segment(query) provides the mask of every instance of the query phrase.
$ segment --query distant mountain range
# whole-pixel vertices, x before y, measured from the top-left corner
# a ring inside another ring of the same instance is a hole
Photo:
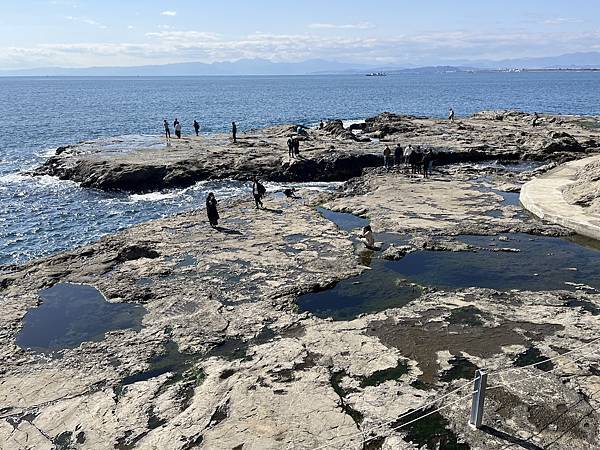
[[[557,56],[500,60],[460,60],[444,61],[443,65],[433,65],[425,67],[417,67],[413,65],[399,65],[379,66],[364,64],[345,63],[316,59],[295,63],[278,63],[262,59],[243,59],[232,62],[217,62],[209,64],[196,62],[128,67],[104,67],[72,68],[50,67],[16,70],[0,70],[0,76],[165,76],[239,75],[296,75],[319,74],[358,74],[372,72],[398,73],[407,71],[420,73],[519,69],[585,69],[600,68],[600,52],[587,52],[566,54]]]

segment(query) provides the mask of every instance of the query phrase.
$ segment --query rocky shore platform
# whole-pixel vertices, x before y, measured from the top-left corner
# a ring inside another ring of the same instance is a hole
[[[600,359],[599,350],[600,282],[594,275],[595,252],[566,240],[569,231],[525,215],[514,198],[522,184],[547,169],[536,167],[524,170],[464,165],[443,167],[429,181],[394,170],[369,169],[334,194],[299,193],[302,199],[266,198],[266,210],[256,210],[248,199],[221,202],[222,228],[210,229],[203,211],[185,213],[136,226],[83,248],[0,270],[0,447],[4,449],[214,449],[452,449],[556,448],[595,449],[600,445]],[[86,339],[86,315],[72,317],[53,310],[39,318],[53,289],[78,292],[83,286],[101,293],[103,332]],[[369,287],[369,276],[381,276],[375,288],[388,290],[393,302],[378,304],[376,295],[355,297],[357,312],[345,320],[334,320],[336,305],[325,315],[303,307],[305,296]],[[489,371],[484,427],[476,431],[467,425],[474,372],[478,367]],[[356,225],[369,220],[383,249],[368,252],[356,242]],[[423,281],[395,270],[395,263],[426,271],[425,257],[436,261],[457,256],[459,263],[438,264]],[[109,329],[111,307],[136,307],[130,315],[116,314],[118,329]],[[569,251],[586,252],[577,268],[566,256]],[[408,301],[393,301],[404,288],[415,294]],[[482,129],[492,123],[489,119],[468,119]],[[478,270],[467,265],[468,258],[483,258]],[[480,273],[506,263],[487,280]],[[451,268],[458,275],[443,282],[440,275]],[[496,275],[508,284],[494,289]],[[542,245],[554,245],[557,258]],[[520,287],[509,286],[515,276]]]
[[[234,145],[228,135],[216,134],[197,138],[185,136],[181,139],[171,139],[170,145],[122,152],[109,151],[100,144],[91,142],[61,147],[45,164],[33,171],[32,175],[49,175],[81,183],[83,187],[95,188],[108,191],[124,191],[136,193],[173,188],[184,188],[204,180],[224,179],[249,180],[254,175],[274,182],[343,181],[361,175],[363,168],[380,166],[383,162],[382,152],[385,145],[420,145],[434,150],[436,164],[490,160],[510,160],[563,161],[580,157],[600,149],[600,119],[593,117],[561,116],[542,116],[534,128],[532,115],[517,111],[480,112],[452,123],[443,120],[385,113],[345,128],[341,120],[328,121],[323,130],[309,129],[297,136],[297,125],[277,126],[243,133]],[[286,142],[291,135],[301,138],[301,158],[289,160]]]

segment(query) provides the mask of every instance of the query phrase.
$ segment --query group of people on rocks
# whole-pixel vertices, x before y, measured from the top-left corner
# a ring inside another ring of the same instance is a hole
[[[432,149],[424,150],[418,146],[414,147],[410,144],[404,148],[398,143],[393,151],[388,145],[383,151],[384,167],[388,170],[394,166],[409,169],[412,175],[422,174],[426,179],[431,175],[434,159],[434,155]],[[298,158],[300,151],[300,136],[307,134],[305,128],[298,126],[296,132],[297,136],[290,136],[287,141],[289,159]],[[211,226],[217,228],[219,219],[216,196],[211,191],[206,198],[207,215]],[[259,209],[264,208],[262,200],[266,193],[264,186],[255,175],[252,180],[252,192],[256,208]],[[362,231],[361,240],[367,248],[375,249],[375,243],[371,227],[367,226]],[[181,125],[175,118],[174,126],[177,138],[181,138]],[[232,133],[233,143],[237,142],[237,123],[232,122]],[[164,123],[166,137],[170,138],[169,124],[165,118]],[[194,120],[193,127],[198,137],[200,127],[198,122]],[[454,111],[450,108],[448,118],[452,123],[454,120]],[[292,189],[287,197],[297,198]],[[324,125],[322,120],[319,124],[319,129],[323,129]]]
[[[289,137],[287,141],[288,151],[290,160],[299,157],[300,153],[300,141],[298,137]]]
[[[387,170],[394,166],[404,166],[404,168],[410,168],[410,173],[414,175],[416,174],[420,174],[427,178],[431,175],[434,158],[433,152],[431,149],[423,150],[419,147],[414,147],[410,143],[405,149],[398,143],[393,152],[392,151],[389,146],[386,146],[383,152],[384,166]]]
[[[182,135],[181,130],[182,132],[182,125],[176,117],[173,123],[173,128],[175,132],[175,136],[180,139]],[[166,118],[163,121],[163,125],[165,133],[165,138],[170,139],[171,137],[171,131],[170,126]],[[200,126],[196,119],[193,122],[193,127],[195,131],[197,137],[199,134]]]
[[[176,138],[180,139],[182,135],[182,128],[181,124],[177,118],[174,119],[173,126]],[[163,125],[166,139],[171,139],[171,129],[167,119],[163,119]],[[192,125],[195,135],[199,137],[200,128],[200,124],[195,118]],[[233,142],[236,143],[237,141],[237,126],[235,122],[232,122],[232,134]]]

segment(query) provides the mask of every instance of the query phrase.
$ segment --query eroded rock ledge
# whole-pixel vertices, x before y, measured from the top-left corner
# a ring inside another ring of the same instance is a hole
[[[180,140],[173,139],[170,147],[142,149],[124,153],[107,152],[91,143],[62,147],[44,165],[33,171],[32,175],[49,175],[78,182],[87,187],[110,191],[144,192],[172,188],[188,187],[199,181],[214,179],[250,180],[253,174],[270,181],[344,181],[360,175],[364,168],[381,165],[383,146],[399,143],[404,146],[410,143],[436,149],[436,164],[489,160],[487,159],[561,161],[575,158],[598,149],[600,145],[599,119],[591,117],[559,116],[543,116],[536,127],[532,126],[533,117],[525,113],[503,111],[479,113],[452,123],[441,120],[385,113],[345,129],[340,120],[328,122],[323,130],[309,130],[301,136],[301,159],[289,161],[286,140],[295,133],[297,126],[278,126],[244,133],[234,145],[226,135],[214,135],[199,138],[187,136]]]

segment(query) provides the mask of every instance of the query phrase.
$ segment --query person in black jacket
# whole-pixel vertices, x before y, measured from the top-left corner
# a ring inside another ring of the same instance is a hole
[[[256,209],[263,208],[262,198],[266,193],[266,188],[258,181],[257,176],[253,177],[253,183],[252,190],[256,206]]]
[[[214,193],[210,192],[206,200],[206,204],[207,214],[211,227],[215,228],[218,226],[218,222],[220,218],[217,207],[217,201]]]

